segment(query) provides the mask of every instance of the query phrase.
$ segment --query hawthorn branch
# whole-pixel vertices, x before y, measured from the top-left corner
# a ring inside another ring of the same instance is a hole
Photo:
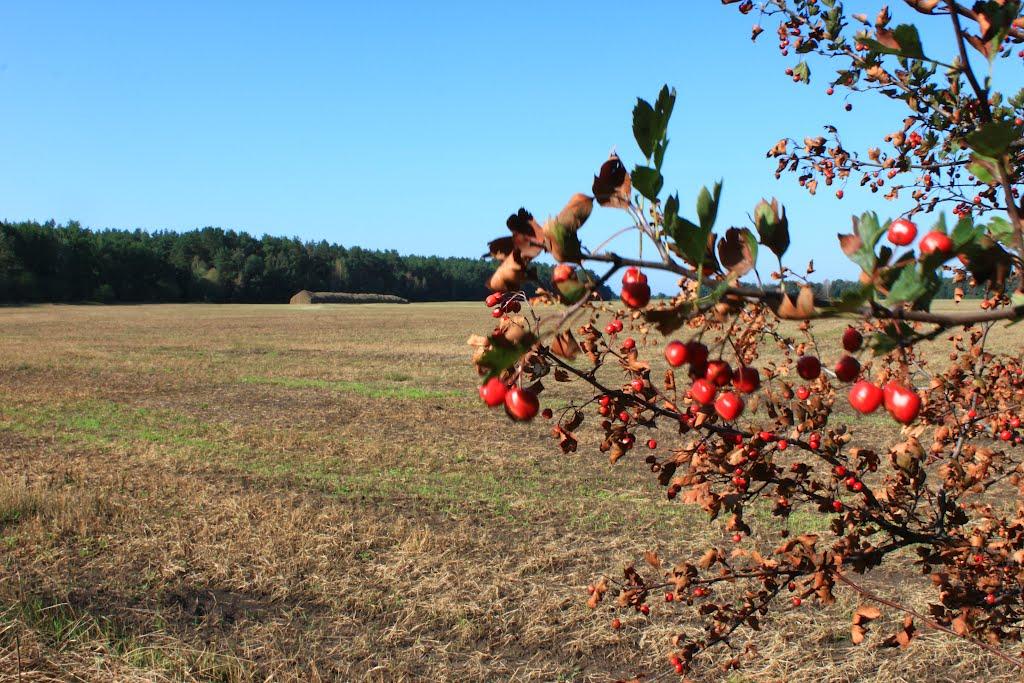
[[[964,33],[960,20],[959,4],[954,0],[946,0],[948,5],[957,41],[957,45],[961,62],[961,70],[967,78],[975,94],[979,104],[982,121],[987,122],[991,121],[991,110],[989,105],[987,92],[979,83],[967,54]]]
[[[867,599],[905,613],[919,620],[930,628],[965,640],[978,646],[1015,667],[1019,669],[1024,669],[1024,662],[1007,654],[1001,650],[985,642],[960,634],[949,628],[940,624],[921,613],[913,609],[882,597],[864,588],[847,577],[841,572],[836,571],[834,575],[839,580]]]
[[[900,309],[893,310],[877,305],[858,310],[857,314],[866,317],[926,323],[949,327],[1003,320],[1015,320],[1024,316],[1024,307],[1010,307],[966,313],[936,313],[929,311],[906,310]],[[614,253],[608,254],[592,254],[585,256],[585,260],[615,263],[618,267],[627,266],[672,272],[692,280],[699,280],[702,284],[712,287],[718,286],[720,281],[699,277],[697,272],[675,262],[667,263],[622,257]],[[777,308],[782,298],[782,292],[742,286],[731,286],[725,289],[725,293],[743,298],[763,301]],[[834,308],[837,303],[833,300],[815,296],[814,303],[817,308]],[[823,312],[819,317],[838,317],[842,314],[827,312]]]

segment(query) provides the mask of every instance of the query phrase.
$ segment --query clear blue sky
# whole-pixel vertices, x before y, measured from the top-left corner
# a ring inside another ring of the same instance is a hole
[[[788,63],[774,50],[770,29],[756,46],[748,38],[752,19],[711,0],[657,3],[303,2],[32,2],[0,4],[0,219],[77,219],[87,226],[184,230],[207,225],[414,253],[479,256],[487,240],[504,232],[505,217],[523,204],[540,218],[557,211],[574,191],[589,191],[591,177],[614,146],[631,166],[639,155],[631,136],[630,113],[637,96],[653,97],[663,82],[679,89],[666,165],[667,184],[691,208],[700,185],[725,178],[720,226],[747,224],[747,215],[759,197],[777,195],[788,205],[793,235],[792,266],[814,257],[821,277],[854,275],[854,269],[839,254],[834,233],[848,229],[850,212],[872,207],[893,215],[901,209],[850,185],[842,203],[829,190],[810,199],[789,175],[776,182],[764,153],[779,137],[816,134],[828,120],[840,125],[848,145],[895,127],[903,111],[854,98],[854,112],[844,113],[842,98],[823,96],[830,68],[818,63],[810,87],[795,86],[781,73]],[[625,225],[623,214],[604,209],[583,230],[584,243],[597,244],[599,233]]]

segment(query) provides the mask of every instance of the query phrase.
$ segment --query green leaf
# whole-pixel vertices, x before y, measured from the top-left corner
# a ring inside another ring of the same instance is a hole
[[[1005,244],[1012,242],[1015,238],[1015,231],[1011,223],[1005,219],[999,216],[992,218],[987,228],[994,238]]]
[[[983,226],[975,227],[972,216],[968,214],[958,221],[950,235],[954,245],[954,251],[958,252],[965,246],[974,242],[978,235],[982,233]],[[933,230],[947,233],[944,214]]]
[[[862,284],[858,286],[845,291],[838,299],[834,301],[832,307],[835,311],[842,312],[854,312],[860,309],[860,307],[872,297],[874,290],[870,285]]]
[[[663,178],[661,173],[656,169],[645,166],[636,166],[631,175],[633,187],[643,196],[652,201],[656,201],[659,193],[663,185]]]
[[[780,206],[777,199],[773,198],[771,202],[762,199],[755,207],[753,215],[755,226],[762,244],[767,246],[780,260],[790,244],[787,218],[784,207]]]
[[[656,167],[660,168],[668,142],[666,137],[668,124],[674,107],[676,92],[666,85],[662,88],[653,107],[649,102],[639,98],[633,112],[633,133],[638,145],[646,158],[655,160]]]
[[[587,292],[585,284],[575,277],[572,277],[554,284],[567,304],[572,304],[578,302]]]
[[[910,302],[915,302],[928,292],[928,286],[917,270],[916,264],[911,264],[902,268],[898,277],[891,287],[886,302],[887,306]]]
[[[810,71],[809,67],[805,61],[800,61],[793,69],[793,78],[795,81],[809,84],[810,80]]]
[[[873,212],[865,212],[860,218],[857,229],[857,233],[860,237],[865,247],[873,251],[879,240],[888,228],[891,222],[887,220],[884,224],[879,223],[878,215]]]
[[[893,31],[888,34],[889,38],[888,42],[895,42],[898,46],[888,45],[871,38],[862,38],[858,41],[868,46],[873,52],[896,55],[916,59],[925,59],[919,35],[916,26],[908,24],[901,24]]]
[[[899,343],[898,338],[882,332],[878,332],[873,335],[868,342],[869,347],[875,356],[881,356],[891,351],[897,347]]]
[[[972,156],[972,160],[967,167],[968,172],[977,178],[980,182],[992,185],[998,182],[995,176],[997,172],[997,163],[995,159],[976,153]]]
[[[1021,129],[1012,122],[1008,121],[988,122],[966,136],[966,140],[971,149],[985,156],[994,158],[999,157],[1006,153],[1012,143],[1021,137]]]
[[[697,212],[701,227],[706,230],[711,230],[716,220],[722,186],[722,182],[720,181],[714,184],[713,192],[709,192],[706,186],[702,188],[698,196],[697,203]]]
[[[492,347],[482,355],[478,361],[479,366],[488,368],[488,372],[484,378],[484,381],[498,375],[506,369],[513,366],[531,347],[536,340],[531,334],[527,333],[519,343],[514,344],[509,342],[505,337],[493,335],[488,338]]]
[[[703,263],[706,256],[708,235],[711,229],[707,230],[678,215],[679,205],[678,195],[672,195],[665,201],[664,212],[664,223],[665,231],[674,243],[675,251],[685,258],[687,262],[699,268]]]
[[[653,154],[656,142],[660,139],[657,120],[657,115],[651,104],[642,99],[638,98],[637,103],[633,110],[633,131],[636,142],[646,158],[650,158]]]

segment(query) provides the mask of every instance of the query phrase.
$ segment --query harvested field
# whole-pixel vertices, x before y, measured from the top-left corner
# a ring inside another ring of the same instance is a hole
[[[587,610],[584,588],[597,574],[638,559],[653,544],[664,558],[680,558],[726,536],[698,510],[667,500],[637,456],[611,467],[592,439],[581,441],[579,454],[561,455],[543,424],[517,425],[479,405],[466,337],[490,328],[489,311],[481,304],[359,305],[316,306],[168,305],[0,308],[0,682],[89,681],[608,681],[644,670],[664,672],[670,627],[624,612],[622,631],[610,630],[611,609]],[[699,671],[701,681],[1011,681],[1018,677],[975,646],[928,632],[906,649],[867,651],[849,644],[848,616],[858,603],[842,592],[839,603],[825,612],[806,606],[769,621],[758,639],[760,653],[738,672]],[[909,564],[864,580],[874,590],[924,608],[932,592]],[[826,322],[817,329],[823,348],[834,349],[842,324]],[[877,441],[892,424],[874,415],[857,423]],[[823,530],[822,520],[796,515],[790,528]],[[992,343],[1009,349],[1017,328],[998,329]],[[571,390],[559,385],[544,395],[549,405],[565,401]],[[764,513],[762,546],[773,544],[771,517]],[[900,617],[889,615],[872,630],[875,638]]]

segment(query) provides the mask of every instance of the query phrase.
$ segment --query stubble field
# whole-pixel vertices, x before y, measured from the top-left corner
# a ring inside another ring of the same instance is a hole
[[[610,630],[611,609],[587,610],[584,587],[600,572],[615,571],[654,548],[665,558],[681,558],[725,537],[700,511],[666,499],[636,453],[611,467],[593,439],[582,438],[578,454],[562,455],[543,422],[519,426],[480,405],[465,339],[492,324],[482,304],[425,304],[405,306],[53,306],[0,309],[0,681],[610,681],[642,671],[665,673],[670,629],[657,603],[653,620],[623,611],[621,631]],[[759,653],[740,672],[697,671],[694,679],[710,681],[1009,681],[1017,676],[968,643],[929,633],[903,651],[851,646],[847,623],[857,600],[843,593],[827,612],[806,605],[769,620],[758,640]],[[923,608],[932,592],[909,565],[865,580],[873,589]],[[869,441],[881,439],[892,425],[874,415],[857,423]],[[821,325],[818,341],[834,355],[839,324]],[[779,525],[762,514],[764,534],[749,541],[771,548]],[[822,530],[823,521],[799,514],[789,523],[800,530]],[[996,346],[1013,347],[1015,328],[993,333]],[[555,386],[544,401],[564,402],[571,391]]]

